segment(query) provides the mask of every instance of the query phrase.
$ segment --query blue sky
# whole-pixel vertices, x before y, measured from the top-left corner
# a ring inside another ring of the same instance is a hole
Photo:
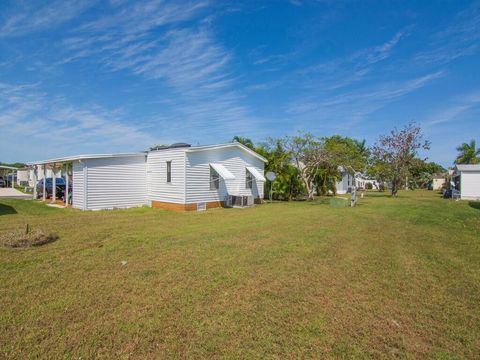
[[[154,144],[183,141],[198,144],[226,142],[236,135],[249,137],[256,141],[292,134],[299,130],[309,131],[319,136],[339,134],[367,140],[371,145],[380,134],[414,121],[421,125],[433,146],[427,155],[432,160],[448,165],[455,159],[455,146],[474,138],[480,140],[480,3],[468,1],[236,1],[231,3],[215,1],[98,1],[94,0],[12,1],[0,2],[0,161],[24,161],[83,153],[121,152],[143,150]]]

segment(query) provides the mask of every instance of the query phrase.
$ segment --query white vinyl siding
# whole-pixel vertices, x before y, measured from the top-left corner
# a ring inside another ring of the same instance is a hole
[[[264,163],[256,157],[237,147],[231,147],[229,148],[215,149],[186,153],[186,170],[187,174],[186,185],[186,203],[191,203],[221,201],[225,201],[227,195],[250,195],[263,198],[264,181],[253,180],[252,189],[246,189],[246,167],[249,166],[255,167],[262,175],[264,172]],[[210,189],[210,163],[214,163],[222,165],[235,176],[235,179],[229,180],[220,179],[219,189]]]
[[[168,149],[148,152],[147,161],[147,181],[148,197],[149,201],[158,201],[185,204],[185,148],[178,149]],[[171,160],[171,182],[167,182],[167,162]]]
[[[145,205],[147,201],[146,192],[146,170],[145,155],[130,157],[123,157],[104,159],[93,159],[85,160],[86,180],[86,209],[91,210],[121,208],[135,207]]]
[[[476,171],[472,172],[461,172],[461,183],[460,185],[461,195],[461,199],[474,200],[480,199],[480,171]]]
[[[72,168],[72,205],[74,208],[83,209],[84,207],[84,184],[85,186],[84,177],[84,163],[80,163],[79,161],[74,161]]]

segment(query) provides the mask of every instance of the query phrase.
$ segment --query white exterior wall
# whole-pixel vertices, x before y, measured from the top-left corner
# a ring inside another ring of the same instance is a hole
[[[181,204],[185,204],[185,152],[186,148],[177,148],[175,149],[167,149],[149,152],[147,156],[147,165],[146,169],[147,175],[147,197],[149,201],[156,201],[176,203]],[[167,184],[167,161],[171,161],[171,182]]]
[[[100,159],[91,159],[85,160],[84,173],[86,169],[86,203],[85,208],[88,210],[123,208],[142,206],[147,203],[146,184],[146,161],[145,154],[133,157],[124,157]]]
[[[17,185],[20,185],[22,181],[23,182],[29,182],[30,179],[29,178],[30,170],[28,169],[19,169],[21,170],[17,170]]]
[[[346,194],[348,190],[348,188],[352,186],[353,184],[354,179],[352,175],[348,173],[342,173],[342,180],[338,182],[336,182],[336,190],[337,194]],[[348,186],[349,180],[351,185],[349,185]]]
[[[264,174],[264,162],[253,156],[247,152],[237,147],[231,147],[229,148],[213,149],[186,153],[186,203],[225,201],[226,195],[239,195],[259,197],[263,199],[264,187],[264,181],[253,180],[253,189],[246,189],[246,166],[251,166],[256,168],[260,173]],[[216,163],[221,164],[231,172],[235,177],[235,179],[226,181],[220,178],[220,185],[218,190],[210,190],[210,163]]]
[[[443,178],[434,178],[432,183],[432,187],[434,191],[441,190],[445,183],[445,179]]]
[[[473,172],[461,172],[461,181],[460,185],[461,195],[461,199],[472,200],[480,200],[480,171]]]
[[[74,161],[72,164],[72,207],[80,209],[84,209],[85,198],[85,194],[84,190],[86,172],[84,172],[84,168],[85,164],[79,161]]]

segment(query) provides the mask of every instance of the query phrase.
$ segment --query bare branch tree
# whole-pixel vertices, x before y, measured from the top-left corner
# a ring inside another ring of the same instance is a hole
[[[396,196],[402,181],[408,176],[410,168],[414,165],[414,162],[419,150],[422,149],[428,150],[430,146],[428,141],[423,141],[423,136],[421,128],[410,123],[409,125],[400,130],[394,129],[389,135],[381,136],[372,149],[373,162],[379,164],[385,170],[385,174],[389,179],[391,183],[391,190],[392,196]]]
[[[323,141],[315,137],[309,133],[301,133],[296,136],[288,136],[283,139],[284,147],[288,152],[293,163],[299,170],[300,177],[307,191],[309,201],[314,199],[315,186],[314,181],[316,173],[322,164],[328,160],[328,154],[325,149]]]

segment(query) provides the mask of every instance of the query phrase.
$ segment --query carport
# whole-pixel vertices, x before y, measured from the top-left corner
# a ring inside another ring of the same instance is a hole
[[[34,185],[33,192],[33,198],[38,199],[37,182],[43,178],[42,201],[47,202],[47,198],[46,179],[48,178],[47,171],[51,170],[52,186],[52,192],[50,200],[50,204],[56,204],[64,206],[69,206],[70,190],[69,188],[71,184],[71,162],[66,159],[59,159],[55,160],[50,160],[28,163],[28,166],[33,169],[33,181]],[[65,199],[58,199],[56,195],[57,177],[60,173],[60,178],[63,169],[65,176]]]
[[[18,168],[4,165],[0,165],[0,175],[5,179],[11,174],[12,176],[11,187],[14,188],[14,184],[15,184],[13,173],[15,172],[16,173],[18,169]]]

